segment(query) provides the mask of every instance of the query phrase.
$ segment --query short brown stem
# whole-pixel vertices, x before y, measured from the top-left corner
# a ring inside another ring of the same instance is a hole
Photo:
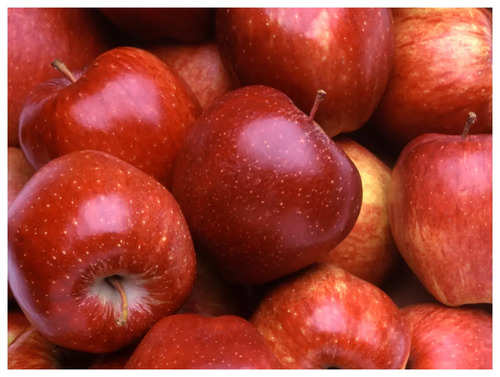
[[[56,59],[50,64],[60,72],[73,83],[77,82],[76,81],[76,79],[72,73],[66,66],[64,63],[59,60]]]
[[[463,130],[462,135],[462,137],[464,140],[469,133],[471,127],[477,120],[477,115],[473,112],[469,112],[467,118],[466,123]]]
[[[120,281],[120,277],[114,275],[106,278],[107,282],[113,286],[119,293],[121,298],[121,311],[119,319],[116,321],[118,326],[122,326],[126,323],[128,316],[128,300],[124,289]]]
[[[316,94],[316,96],[312,107],[309,116],[309,120],[311,120],[311,122],[314,118],[320,103],[323,101],[326,96],[326,91],[319,89]]]

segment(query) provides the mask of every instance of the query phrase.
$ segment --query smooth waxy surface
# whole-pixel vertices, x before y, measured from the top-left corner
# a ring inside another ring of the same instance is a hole
[[[33,175],[34,171],[33,167],[29,164],[24,155],[21,149],[13,147],[9,147],[8,150],[8,207],[14,200],[18,194],[29,179]]]
[[[480,309],[466,308],[451,308],[436,304],[421,304],[407,307],[402,310],[403,315],[411,329],[412,335],[410,356],[407,367],[411,369],[492,369],[492,314]]]
[[[389,216],[393,236],[399,251],[415,274],[430,293],[440,302],[453,306],[476,303],[491,303],[492,295],[492,135],[470,135],[465,138],[455,135],[427,134],[415,139],[404,148],[393,171],[389,200]]]
[[[226,278],[243,283],[262,283],[288,274],[313,263],[325,255],[346,236],[354,224],[361,204],[361,183],[359,174],[353,164],[313,121],[295,107],[288,97],[274,89],[262,86],[251,86],[234,91],[223,97],[199,118],[191,130],[184,148],[176,161],[173,184],[173,192],[185,215],[194,238],[200,244],[200,250],[211,255]]]
[[[109,32],[98,14],[89,9],[65,8],[8,8],[8,141],[10,146],[19,146],[18,129],[19,116],[26,99],[37,85],[49,79],[60,76],[49,64],[56,58],[64,60],[71,69],[79,69],[90,62],[98,55],[111,47]]]
[[[271,345],[272,350],[280,362],[287,368],[371,368],[404,368],[410,349],[410,334],[399,310],[389,297],[376,287],[333,265],[321,265],[304,272],[292,279],[281,284],[262,301],[251,321]]]
[[[16,300],[30,321],[42,335],[58,345],[88,352],[109,352],[122,347],[139,337],[158,319],[177,310],[189,294],[194,278],[195,255],[188,228],[176,202],[166,189],[150,177],[132,166],[105,153],[93,151],[82,151],[66,155],[52,161],[37,172],[23,189],[9,210],[9,281]],[[113,275],[119,279],[128,298],[128,318],[122,326],[117,323],[122,310],[120,295],[105,279]]]
[[[135,369],[279,369],[281,366],[268,347],[265,341],[251,324],[242,318],[234,316],[225,316],[210,318],[195,314],[178,314],[163,319],[156,323],[143,339],[132,355],[125,367]]]
[[[381,97],[388,80],[392,57],[392,22],[390,10],[383,8],[376,9],[320,8],[247,8],[218,10],[216,25],[218,42],[221,54],[243,85],[262,84],[276,88],[287,94],[302,111],[309,112],[314,100],[314,93],[319,89],[326,90],[327,96],[318,111],[316,119],[328,135],[332,136],[357,129],[370,117]]]
[[[123,47],[111,50],[101,55],[82,73],[77,75],[75,84],[64,78],[42,84],[33,93],[24,107],[20,119],[20,142],[28,160],[35,168],[39,168],[53,158],[78,150],[91,149],[104,151],[132,164],[165,184],[169,182],[170,172],[174,157],[182,144],[186,133],[200,111],[197,101],[181,80],[157,57],[141,49]]]

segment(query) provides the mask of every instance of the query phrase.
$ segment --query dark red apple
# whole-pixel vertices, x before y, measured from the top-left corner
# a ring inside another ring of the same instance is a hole
[[[226,279],[245,284],[258,284],[273,280],[298,270],[317,261],[324,256],[348,234],[357,218],[361,203],[361,182],[358,171],[347,157],[312,119],[297,109],[287,96],[273,88],[262,86],[250,86],[233,91],[222,97],[200,117],[190,131],[183,149],[179,154],[175,165],[172,192],[179,202],[200,251],[208,253]]]
[[[268,342],[279,361],[287,368],[365,368],[373,369],[404,368],[410,351],[410,334],[398,308],[385,293],[373,285],[333,265],[322,264],[306,271],[278,285],[261,303],[251,321]]]
[[[403,150],[393,171],[389,200],[389,215],[392,232],[399,251],[410,267],[429,292],[440,302],[452,306],[479,303],[492,303],[492,134],[465,135],[424,134],[411,141]]]
[[[21,149],[14,147],[9,147],[8,150],[8,207],[9,207],[28,180],[30,179],[34,172],[33,167],[29,164],[24,155]]]
[[[91,149],[104,151],[130,163],[168,185],[174,157],[182,145],[187,131],[199,113],[200,109],[196,99],[181,80],[158,58],[144,50],[122,46],[100,55],[85,71],[75,77],[62,66],[57,65],[69,78],[63,78],[42,84],[32,94],[25,105],[20,117],[20,142],[28,160],[36,169],[55,157],[78,150]]]
[[[376,285],[380,285],[390,274],[399,258],[391,233],[387,209],[388,195],[391,177],[391,170],[371,152],[356,142],[346,137],[337,137],[335,142],[349,157],[360,173],[362,184],[363,198],[360,213],[352,230],[342,242],[330,251],[329,255],[321,262],[332,263],[359,277]]]
[[[100,11],[116,26],[122,31],[139,40],[146,41],[157,41],[167,39],[173,39],[182,42],[192,43],[201,42],[209,38],[213,32],[214,22],[214,10],[209,8],[101,8]]]
[[[411,349],[407,368],[412,369],[492,369],[492,315],[486,311],[474,308],[451,308],[437,304],[421,304],[407,307],[401,311],[412,332]]]
[[[157,56],[171,67],[190,87],[197,98],[202,108],[206,109],[218,98],[227,92],[238,87],[238,83],[223,65],[216,43],[207,43],[196,45],[156,45],[147,49]]]
[[[394,65],[386,92],[374,116],[378,131],[382,133],[385,139],[401,148],[412,139],[424,133],[436,133],[457,134],[461,133],[463,121],[469,112],[475,112],[479,120],[471,132],[476,133],[486,133],[492,131],[492,31],[491,14],[483,9],[463,8],[403,8],[393,10],[395,44]]]
[[[164,318],[156,323],[146,335],[136,349],[127,363],[125,367],[133,369],[279,369],[281,366],[269,349],[265,341],[251,324],[242,318],[235,316],[205,317],[196,314],[178,314]]]
[[[138,169],[106,153],[94,151],[79,151],[55,159],[38,171],[25,186],[9,209],[8,239],[9,243],[9,283],[19,305],[35,328],[51,342],[67,348],[94,353],[112,352],[139,338],[159,319],[176,311],[188,296],[193,283],[195,271],[195,255],[189,232],[183,216],[175,200],[163,186]]]
[[[358,129],[368,120],[379,101],[387,84],[392,62],[393,44],[391,11],[384,8],[364,9],[360,8],[245,8],[218,10],[216,24],[217,39],[223,59],[244,85],[255,84],[269,85],[286,93],[302,111],[308,112],[312,105],[315,91],[321,88],[327,92],[326,99],[318,111],[317,121],[329,136]]]
[[[8,8],[8,141],[10,146],[19,146],[18,129],[19,115],[26,99],[35,86],[58,75],[49,65],[55,59],[62,59],[71,67],[81,67],[89,63],[98,55],[111,47],[110,33],[104,19],[95,11],[90,9],[66,8]]]
[[[136,345],[134,345],[124,348],[112,353],[102,354],[98,356],[90,363],[89,369],[123,369],[131,356],[135,349]]]

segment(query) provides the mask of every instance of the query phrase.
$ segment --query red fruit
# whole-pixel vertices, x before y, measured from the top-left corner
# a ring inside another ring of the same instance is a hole
[[[9,147],[8,150],[8,205],[9,207],[23,187],[33,174],[34,170],[28,162],[25,157],[21,149],[13,147]]]

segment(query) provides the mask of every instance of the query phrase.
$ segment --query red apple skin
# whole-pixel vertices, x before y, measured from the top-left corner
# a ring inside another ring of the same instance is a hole
[[[96,12],[90,9],[66,8],[8,8],[8,140],[9,146],[19,146],[18,127],[19,115],[26,99],[37,85],[45,81],[58,76],[58,73],[49,65],[55,58],[64,60],[69,67],[81,67],[89,63],[98,55],[111,47],[110,31],[104,19]]]
[[[156,323],[146,335],[136,349],[124,368],[137,369],[280,369],[281,365],[269,349],[265,341],[251,324],[242,318],[234,316],[206,317],[196,314],[177,314],[162,319]]]
[[[383,8],[373,9],[351,8],[252,8],[217,10],[216,33],[221,54],[225,62],[240,80],[243,85],[259,84],[268,85],[286,93],[302,111],[309,112],[313,103],[315,92],[319,89],[325,90],[327,95],[315,118],[329,136],[358,129],[368,120],[379,101],[387,84],[391,67],[393,50],[392,23],[390,10]]]
[[[457,135],[425,134],[416,138],[403,149],[393,170],[389,201],[389,216],[392,232],[398,249],[409,266],[429,292],[441,303],[451,306],[479,303],[491,303],[492,273],[492,139],[490,134],[468,135],[465,139]]]
[[[8,311],[8,369],[54,369],[61,368],[58,359],[59,355],[55,345],[46,340],[28,321],[21,311]]]
[[[191,43],[201,42],[207,40],[213,32],[214,22],[214,10],[209,8],[101,8],[100,11],[120,30],[141,41],[156,41],[168,39],[173,39],[180,42]]]
[[[333,265],[323,264],[314,267],[277,286],[261,303],[251,321],[269,343],[273,352],[284,367],[297,369],[334,367],[347,369],[356,368],[384,369],[389,368],[404,368],[410,349],[410,334],[397,307],[386,294],[375,286]]]
[[[404,8],[393,10],[395,47],[394,58],[394,66],[385,94],[374,116],[377,128],[387,141],[391,141],[400,149],[412,139],[421,134],[432,133],[459,134],[462,130],[463,121],[471,111],[477,113],[478,121],[472,129],[472,133],[490,133],[492,129],[492,32],[491,15],[481,9],[461,8]]]
[[[295,107],[287,96],[273,88],[262,86],[251,86],[232,91],[221,98],[199,118],[190,131],[183,149],[176,160],[172,190],[185,215],[194,239],[201,251],[209,254],[226,280],[244,284],[260,284],[285,276],[315,262],[324,256],[346,236],[354,225],[361,203],[361,182],[358,171],[347,157],[312,120]]]
[[[21,149],[14,147],[9,147],[8,150],[8,207],[9,207],[28,180],[29,180],[34,173],[34,169],[33,168],[26,159]]]
[[[407,369],[492,369],[492,315],[486,311],[474,308],[452,308],[437,304],[420,304],[403,308],[402,313],[412,332],[411,349]]]
[[[9,283],[19,305],[29,320],[43,336],[55,344],[76,350],[94,353],[112,352],[138,339],[159,319],[176,311],[188,296],[193,283],[195,271],[195,255],[188,228],[175,200],[163,186],[136,168],[106,153],[94,151],[79,151],[53,160],[37,172],[23,189],[9,209]],[[104,279],[113,275],[119,277],[128,299],[128,318],[121,326],[118,322],[122,307],[119,293]]]
[[[330,251],[329,255],[321,261],[334,264],[359,277],[375,285],[379,285],[386,279],[397,263],[399,256],[392,237],[387,210],[388,194],[391,177],[391,170],[371,152],[358,143],[346,137],[337,137],[334,142],[340,147],[352,161],[360,173],[362,185],[363,197],[360,213],[352,230],[342,242]]]
[[[171,67],[190,87],[204,110],[208,108],[215,100],[227,92],[238,87],[238,83],[223,65],[216,43],[206,43],[195,45],[158,45],[148,48],[149,51],[157,56]]]
[[[199,104],[190,91],[185,88],[185,84],[159,59],[145,50],[127,47],[122,47],[108,51],[97,58],[90,67],[83,72],[74,84],[65,78],[39,85],[27,101],[20,116],[20,142],[29,162],[37,169],[53,158],[78,150],[90,149],[104,151],[128,162],[168,185],[173,161],[184,140],[186,132],[200,112]]]

